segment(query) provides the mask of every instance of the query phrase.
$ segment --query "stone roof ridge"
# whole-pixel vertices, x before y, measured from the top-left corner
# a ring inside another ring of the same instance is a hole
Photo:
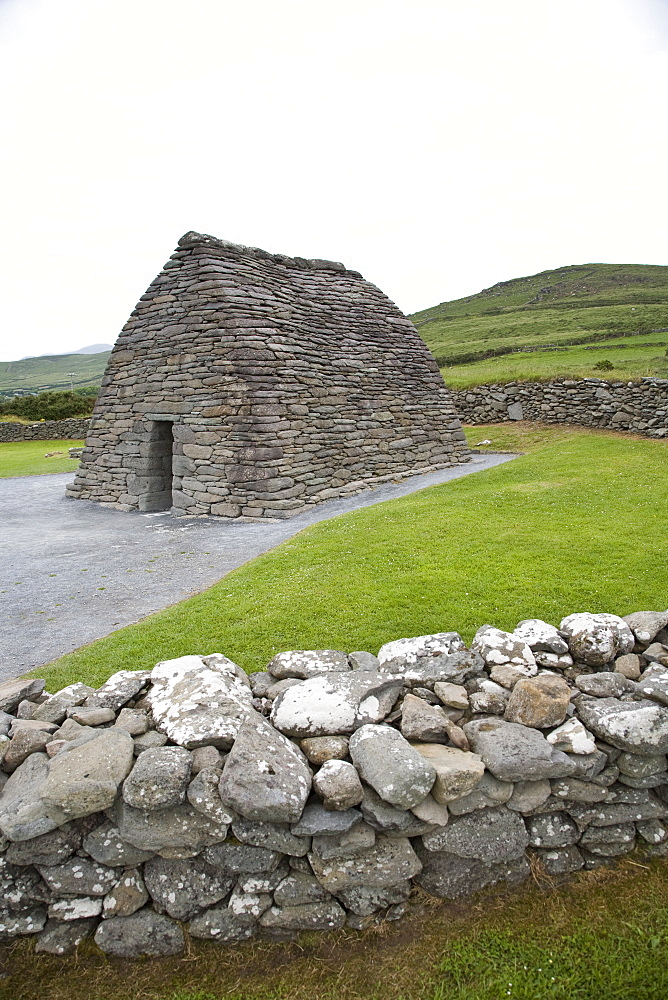
[[[192,249],[203,246],[228,251],[234,254],[240,254],[258,259],[268,260],[285,266],[303,270],[320,270],[344,273],[349,276],[363,278],[360,272],[349,269],[341,262],[319,259],[309,259],[281,254],[274,254],[257,247],[250,247],[194,231],[189,231],[178,240],[178,250]]]

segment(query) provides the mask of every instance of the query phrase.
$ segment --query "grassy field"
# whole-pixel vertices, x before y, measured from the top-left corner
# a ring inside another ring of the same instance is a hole
[[[500,283],[479,293],[419,312],[411,317],[440,365],[447,384],[454,388],[483,383],[521,379],[548,379],[557,375],[635,379],[648,375],[668,376],[668,267],[644,265],[615,265],[593,264],[565,268]],[[603,372],[595,366],[604,360],[614,367]],[[497,351],[501,356],[486,357]]]
[[[0,362],[0,394],[10,394],[16,391],[38,392],[48,389],[74,389],[92,385],[99,385],[110,354],[109,350],[95,354],[65,354],[31,358],[10,362]]]
[[[41,671],[52,691],[76,679],[98,684],[117,669],[152,667],[158,660],[190,653],[222,652],[249,670],[261,669],[276,652],[290,649],[328,648],[377,650],[382,643],[398,637],[455,629],[469,640],[480,625],[488,622],[509,629],[524,617],[541,617],[553,622],[576,610],[627,612],[666,605],[666,575],[659,570],[668,557],[665,511],[668,505],[668,442],[567,427],[503,425],[474,427],[469,434],[473,444],[489,438],[494,449],[531,452],[500,467],[318,524],[231,574],[203,593],[65,656]]]
[[[29,441],[20,442],[0,443],[0,477],[14,477],[73,471],[78,467],[78,459],[69,459],[68,454],[69,447],[81,447],[84,442],[80,440],[64,440]],[[62,456],[58,455],[48,458],[44,456],[49,452],[62,452]]]

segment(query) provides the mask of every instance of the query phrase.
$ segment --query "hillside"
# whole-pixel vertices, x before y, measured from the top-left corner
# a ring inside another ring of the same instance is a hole
[[[11,362],[0,362],[0,394],[10,395],[16,392],[37,392],[46,390],[75,389],[100,384],[110,353],[110,351],[93,354],[67,354],[29,358]]]
[[[573,265],[499,283],[478,293],[415,313],[411,317],[441,367],[446,383],[454,387],[519,379],[547,379],[560,375],[637,379],[649,375],[668,376],[668,266],[589,264]]]

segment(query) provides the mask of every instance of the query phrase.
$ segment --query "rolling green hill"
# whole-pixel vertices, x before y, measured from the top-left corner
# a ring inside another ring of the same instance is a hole
[[[16,392],[38,392],[46,390],[75,389],[93,385],[99,385],[110,354],[109,350],[95,354],[66,354],[29,358],[11,362],[0,362],[0,394],[10,395]]]
[[[649,375],[668,376],[668,266],[591,264],[569,266],[499,283],[478,293],[415,313],[411,317],[441,367],[446,383],[454,388],[483,383],[571,376],[579,378],[593,376],[631,380]]]

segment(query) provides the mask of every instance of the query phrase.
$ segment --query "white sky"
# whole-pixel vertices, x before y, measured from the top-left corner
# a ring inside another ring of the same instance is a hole
[[[0,360],[73,350],[90,343],[113,342],[137,300],[189,228],[281,253],[339,259],[377,284],[407,312],[471,293],[501,280],[575,262],[668,263],[668,0],[271,0],[0,0],[0,222]]]

